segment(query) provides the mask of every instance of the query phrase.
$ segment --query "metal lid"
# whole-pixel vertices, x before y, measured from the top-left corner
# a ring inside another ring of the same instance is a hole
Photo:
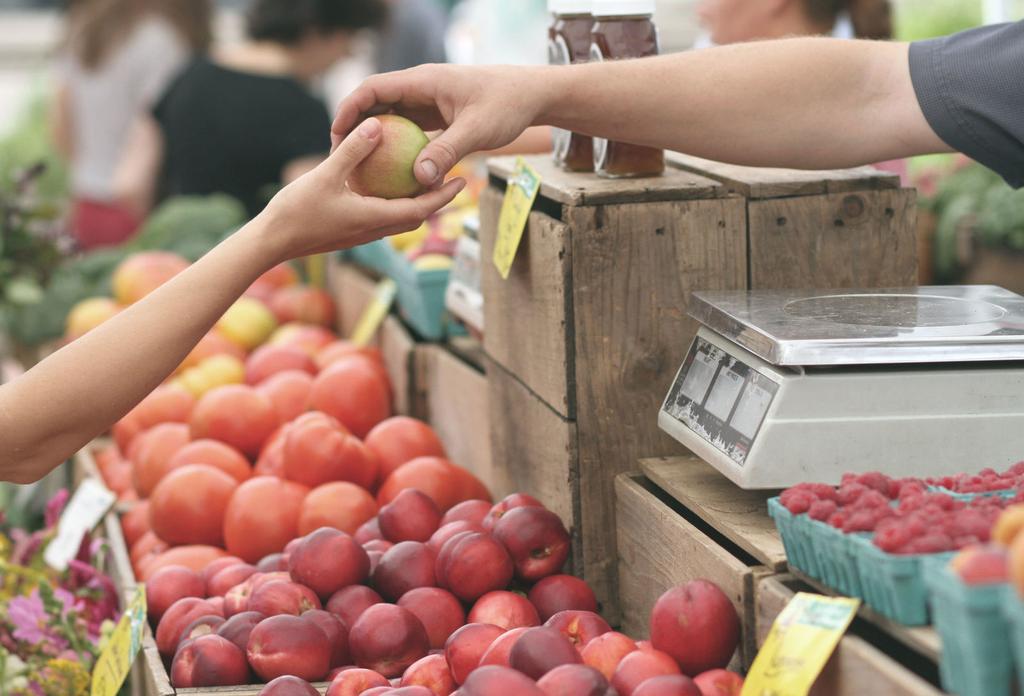
[[[628,16],[651,15],[655,14],[656,0],[592,0],[592,12],[595,17]]]
[[[779,291],[697,292],[692,297],[689,313],[700,322],[774,365],[823,366],[1024,360],[1024,297],[995,286],[925,286],[899,289],[843,290],[834,292],[789,290]]]
[[[582,15],[591,13],[593,4],[593,0],[548,0],[547,5],[549,12],[556,15]]]

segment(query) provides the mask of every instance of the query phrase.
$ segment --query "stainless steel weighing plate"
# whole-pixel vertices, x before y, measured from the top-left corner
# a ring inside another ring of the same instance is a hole
[[[1024,360],[1024,297],[996,286],[923,286],[909,288],[837,291],[830,293],[797,290],[767,291],[696,292],[692,297],[689,314],[706,326],[772,364],[780,366],[834,366]]]

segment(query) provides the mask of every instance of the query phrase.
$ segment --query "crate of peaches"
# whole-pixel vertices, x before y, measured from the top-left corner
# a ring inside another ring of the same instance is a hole
[[[850,596],[860,597],[881,614],[907,625],[922,625],[928,622],[928,592],[922,567],[925,559],[946,558],[961,548],[989,541],[992,527],[1003,508],[1024,499],[1013,490],[1024,473],[1024,467],[1020,464],[1001,474],[991,470],[937,480],[909,478],[894,479],[877,472],[844,475],[840,486],[806,483],[792,487],[769,501],[769,511],[780,531],[790,564],[797,570]]]

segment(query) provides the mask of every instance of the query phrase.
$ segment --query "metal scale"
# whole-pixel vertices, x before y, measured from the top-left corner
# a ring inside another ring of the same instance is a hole
[[[806,481],[838,483],[842,473],[880,470],[894,476],[927,476],[1005,467],[1024,458],[1024,297],[995,286],[946,286],[884,290],[701,292],[693,294],[689,313],[702,324],[659,413],[658,426],[743,488],[780,488]]]

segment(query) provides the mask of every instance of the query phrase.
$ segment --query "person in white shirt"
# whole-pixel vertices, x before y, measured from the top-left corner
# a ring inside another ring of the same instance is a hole
[[[59,60],[56,97],[51,119],[55,144],[70,164],[73,203],[72,230],[80,246],[86,249],[123,242],[133,234],[139,222],[139,214],[117,198],[113,178],[131,125],[138,114],[150,108],[191,55],[205,51],[210,43],[210,0],[71,0],[68,11],[66,36]]]
[[[700,48],[712,45],[724,45],[764,39],[775,39],[796,36],[824,35],[836,38],[892,39],[891,10],[888,0],[699,0],[697,11],[705,33],[695,47]]]

